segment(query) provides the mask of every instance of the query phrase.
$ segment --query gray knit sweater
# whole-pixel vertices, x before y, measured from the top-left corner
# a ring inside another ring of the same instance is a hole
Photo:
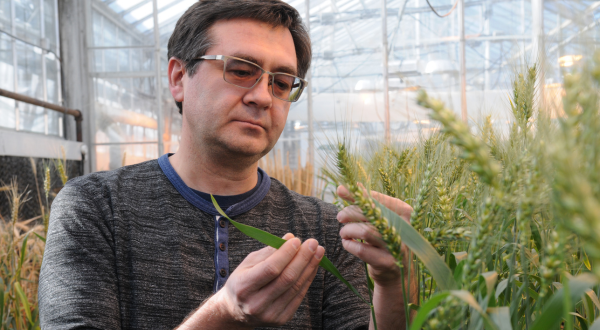
[[[215,222],[213,216],[193,205],[177,190],[161,169],[157,159],[113,171],[96,173],[71,180],[61,191],[53,203],[46,248],[39,281],[39,310],[42,329],[173,329],[213,293],[215,278]],[[273,178],[268,192],[252,210],[233,217],[236,221],[260,228],[280,237],[289,231],[302,239],[315,238],[325,247],[326,254],[345,277],[366,297],[367,292],[363,267],[359,260],[344,250],[339,237],[340,224],[336,220],[336,208],[317,199],[296,194]],[[368,329],[369,308],[335,277],[319,268],[315,279],[292,320],[282,327],[286,329]],[[263,248],[262,244],[246,236],[233,227],[228,226],[228,251],[229,267],[232,272],[250,252]]]

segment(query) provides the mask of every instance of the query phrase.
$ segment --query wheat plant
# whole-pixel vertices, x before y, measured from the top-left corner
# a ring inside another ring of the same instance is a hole
[[[364,153],[349,150],[349,145],[341,141],[336,153],[330,153],[332,166],[323,172],[332,183],[345,185],[358,197],[369,196],[368,191],[357,189],[357,182],[362,182],[367,188],[400,198],[412,205],[411,225],[429,247],[402,238],[406,233],[397,228],[393,216],[380,205],[375,206],[367,200],[354,203],[366,214],[385,214],[377,221],[369,220],[384,235],[389,251],[401,261],[398,244],[403,241],[414,253],[411,262],[417,271],[413,279],[418,282],[419,299],[410,306],[417,311],[410,329],[600,329],[598,293],[600,289],[600,136],[600,52],[589,66],[565,77],[564,115],[553,120],[548,108],[537,100],[536,80],[539,70],[534,66],[515,76],[510,104],[513,117],[508,134],[504,136],[496,130],[490,117],[486,118],[476,134],[449,109],[423,91],[418,95],[418,104],[430,110],[430,117],[439,123],[440,131],[409,145],[382,144]],[[441,257],[432,265],[428,251],[434,251]],[[390,237],[395,227],[398,241]],[[346,202],[338,201],[338,205],[345,206]]]

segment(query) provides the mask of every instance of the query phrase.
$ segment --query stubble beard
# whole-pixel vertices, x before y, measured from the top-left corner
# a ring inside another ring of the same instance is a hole
[[[253,165],[274,147],[274,143],[270,143],[261,151],[257,152],[250,150],[255,148],[242,145],[236,145],[234,141],[237,138],[231,137],[227,138],[216,134],[210,134],[199,137],[198,142],[204,144],[208,152],[214,157],[225,160],[229,167],[233,165],[241,169]],[[244,139],[246,137],[242,136],[237,139]]]

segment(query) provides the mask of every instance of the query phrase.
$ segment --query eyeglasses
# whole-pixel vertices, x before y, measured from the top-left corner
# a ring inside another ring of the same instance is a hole
[[[307,81],[296,76],[285,73],[274,73],[266,71],[256,64],[236,57],[220,55],[205,55],[195,60],[222,60],[224,64],[223,73],[223,77],[226,82],[239,87],[250,89],[256,86],[266,72],[270,77],[269,85],[271,86],[271,92],[273,96],[281,100],[289,102],[296,102],[300,97],[304,88],[308,85]]]

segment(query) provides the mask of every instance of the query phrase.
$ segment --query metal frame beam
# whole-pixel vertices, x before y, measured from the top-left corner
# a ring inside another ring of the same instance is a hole
[[[159,14],[165,10],[166,10],[182,2],[184,0],[176,0],[164,6],[159,10]],[[149,19],[153,17],[153,14],[150,14],[136,21],[131,23],[132,26],[137,27],[137,25],[138,25]],[[178,17],[180,16],[176,15],[174,15]]]
[[[314,142],[313,109],[313,90],[311,79],[312,81],[312,67],[310,67],[306,75],[306,80],[309,82],[307,88],[307,110],[308,132],[308,158],[307,162],[314,168],[315,163],[314,160]],[[310,37],[310,0],[305,0],[306,19],[305,24],[307,32]]]
[[[372,19],[381,18],[381,11],[378,9],[366,9],[362,10],[337,11],[332,23],[327,24],[331,24],[347,22],[354,22],[358,20]],[[471,7],[480,6],[484,4],[490,4],[506,2],[511,2],[514,0],[477,0],[475,1],[470,1],[465,3],[465,7]],[[426,6],[419,7],[408,7],[404,9],[404,14],[411,15],[409,14],[427,13],[431,13],[430,7]],[[386,11],[388,17],[396,17],[401,9],[402,8],[398,7],[396,8],[387,8]],[[310,16],[311,23],[319,24],[321,20],[320,14],[316,14]],[[435,8],[440,11],[447,11],[451,9],[453,5],[440,5]]]
[[[389,92],[388,62],[388,46],[387,23],[387,17],[386,12],[387,4],[387,0],[381,0],[381,36],[382,68],[384,112],[384,123],[385,127],[384,132],[384,136],[385,142],[389,144],[391,142],[390,127],[390,115]]]
[[[123,18],[128,14],[129,14],[134,11],[151,2],[153,0],[143,0],[137,4],[119,13],[118,14]]]
[[[90,73],[90,77],[94,78],[107,79],[112,79],[135,78],[147,78],[156,76],[156,71],[112,71],[110,72],[96,72]],[[161,72],[162,76],[167,76],[167,72]]]
[[[342,25],[346,31],[355,48],[355,49],[359,49],[359,47],[357,43],[352,34],[350,27],[344,22],[343,21]],[[331,5],[334,12],[337,13],[339,12],[338,8],[335,2],[335,0],[330,0]]]
[[[91,2],[92,8],[100,13],[104,18],[109,20],[120,28],[129,33],[129,35],[136,39],[138,42],[143,43],[142,36],[143,38],[143,34],[141,35],[137,33],[131,33],[132,29],[128,22],[125,21],[121,16],[115,15],[116,13],[106,6],[104,3],[97,0],[88,0]],[[92,45],[92,40],[88,40],[88,47]]]
[[[531,49],[533,45],[531,44],[520,51],[500,64],[499,68],[506,66],[514,60],[522,57],[525,53]],[[547,34],[543,37],[547,38],[561,31],[568,26],[574,23],[574,22],[570,20],[566,20],[562,25],[553,29]],[[600,2],[595,2],[585,9],[584,13],[588,13],[595,10],[596,8],[600,7]],[[581,33],[577,33],[577,35],[579,34]],[[493,71],[494,72],[497,70]]]
[[[156,88],[157,116],[158,128],[157,126],[158,146],[158,155],[162,156],[164,152],[164,143],[163,139],[164,129],[164,123],[162,107],[162,85],[161,62],[161,56],[160,39],[158,15],[158,0],[152,0],[153,6],[154,33],[155,53],[155,70]]]

